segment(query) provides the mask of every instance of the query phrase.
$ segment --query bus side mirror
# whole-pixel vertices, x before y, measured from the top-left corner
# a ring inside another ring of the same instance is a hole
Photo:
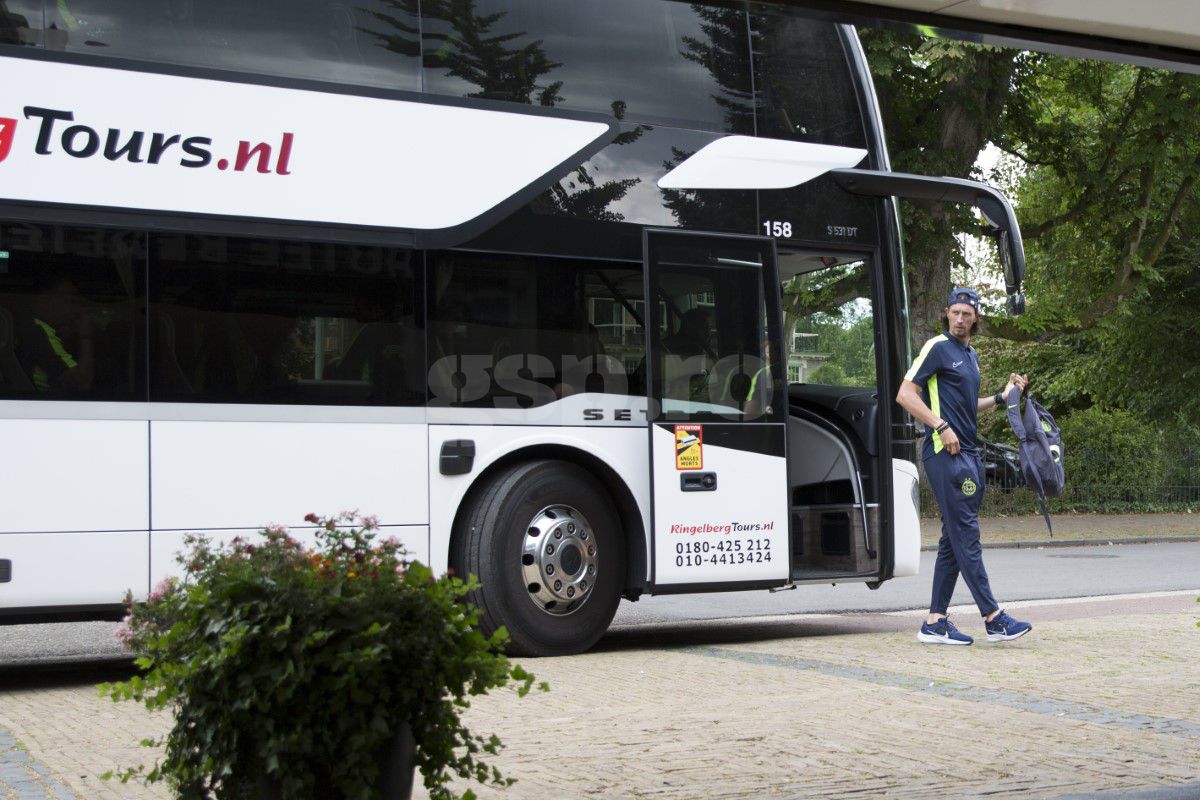
[[[1025,312],[1026,304],[1025,296],[1023,292],[1019,291],[1013,294],[1009,294],[1007,298],[1007,311],[1010,316],[1019,316]]]
[[[999,256],[1005,279],[1007,292],[1007,311],[1010,316],[1019,316],[1025,312],[1025,297],[1021,287],[1024,275],[1024,263],[1023,252],[1015,254],[1011,237],[1006,229],[1001,229],[997,235],[997,243]],[[1019,262],[1015,255],[1020,255]],[[1021,268],[1018,270],[1018,262]]]
[[[1025,271],[1025,257],[1019,225],[1011,205],[1002,193],[984,183],[962,179],[856,169],[834,169],[829,172],[843,189],[856,194],[879,197],[888,197],[968,204],[978,209],[997,240],[1006,285],[1007,307],[1009,315],[1019,315],[1025,311],[1025,300],[1022,288]]]
[[[1014,316],[1024,313],[1025,307],[1025,298],[1021,289],[1025,272],[1025,259],[1019,228],[1008,204],[999,202],[995,197],[982,195],[976,198],[975,206],[992,229],[997,242],[998,253],[1006,284],[1007,308],[1009,315]]]

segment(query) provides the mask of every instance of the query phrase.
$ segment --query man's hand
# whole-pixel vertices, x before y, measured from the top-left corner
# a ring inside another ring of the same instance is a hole
[[[958,455],[961,449],[961,444],[957,435],[951,427],[946,427],[938,436],[940,437],[944,447],[952,455]]]
[[[1028,384],[1028,375],[1023,376],[1017,373],[1011,373],[1003,394],[1007,397],[1013,388],[1019,388],[1023,394]]]

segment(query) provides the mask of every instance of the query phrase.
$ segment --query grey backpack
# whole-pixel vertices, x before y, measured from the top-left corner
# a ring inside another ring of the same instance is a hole
[[[1007,415],[1010,426],[1019,440],[1019,453],[1022,472],[1027,486],[1033,489],[1037,496],[1039,506],[1052,536],[1052,528],[1045,502],[1045,497],[1056,497],[1062,494],[1065,484],[1063,461],[1063,447],[1060,431],[1052,415],[1031,397],[1027,396],[1023,414],[1020,407],[1021,389],[1014,387],[1006,397]]]

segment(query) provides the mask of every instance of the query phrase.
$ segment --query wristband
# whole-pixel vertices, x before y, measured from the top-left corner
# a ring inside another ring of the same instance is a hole
[[[1003,392],[998,392],[993,398],[997,407],[1001,406],[1005,404],[1005,396]]]
[[[939,434],[946,430],[949,426],[947,422],[943,421],[940,425],[935,428],[935,433]]]

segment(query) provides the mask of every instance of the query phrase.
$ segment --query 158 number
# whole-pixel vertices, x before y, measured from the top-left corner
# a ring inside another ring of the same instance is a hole
[[[791,238],[793,231],[791,222],[771,221],[763,221],[763,224],[766,235],[785,238]]]

